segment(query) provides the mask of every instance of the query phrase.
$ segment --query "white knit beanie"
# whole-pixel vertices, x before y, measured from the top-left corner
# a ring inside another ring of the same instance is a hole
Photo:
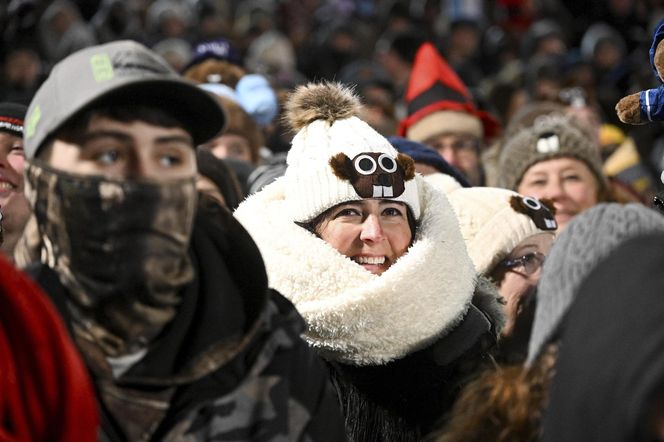
[[[530,236],[548,231],[553,232],[557,227],[554,216],[547,206],[535,198],[523,196],[515,192],[501,188],[483,187],[461,188],[449,192],[447,196],[457,216],[464,240],[477,272],[485,275],[491,272],[496,265],[510,254],[519,243]]]
[[[422,178],[433,186],[433,187],[447,195],[451,192],[455,190],[463,188],[463,186],[455,178],[450,175],[443,173],[438,172],[422,176],[424,177]]]
[[[378,198],[403,202],[409,206],[416,219],[420,218],[420,203],[414,175],[414,164],[411,158],[398,152],[386,139],[357,117],[361,107],[359,99],[350,89],[335,83],[320,83],[298,87],[286,103],[286,117],[296,133],[287,157],[287,169],[285,175],[285,196],[295,221],[308,222],[328,209],[341,203],[369,198]]]

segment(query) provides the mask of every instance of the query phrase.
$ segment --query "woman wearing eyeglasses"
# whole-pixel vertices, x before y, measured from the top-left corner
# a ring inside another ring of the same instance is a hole
[[[499,356],[511,361],[520,360],[525,356],[525,347],[532,323],[532,317],[535,304],[535,295],[540,276],[542,265],[553,241],[553,235],[548,233],[541,233],[530,236],[519,243],[504,261],[499,262],[491,273],[490,278],[496,282],[499,291],[505,302],[506,325],[501,334],[499,349]]]
[[[551,208],[544,202],[505,189],[486,187],[458,188],[447,195],[458,217],[462,233],[472,260],[478,273],[488,276],[496,285],[503,300],[506,323],[501,333],[496,358],[519,363],[525,358],[532,319],[535,292],[543,262],[551,247],[557,225]]]
[[[536,310],[525,364],[504,365],[486,371],[464,388],[441,437],[436,442],[494,441],[577,440],[606,440],[606,438],[568,438],[543,435],[541,425],[543,416],[547,416],[550,386],[560,372],[557,365],[558,355],[566,350],[567,315],[575,309],[574,300],[586,296],[583,282],[591,275],[596,275],[595,269],[623,244],[633,238],[648,234],[664,234],[664,216],[640,204],[601,203],[587,210],[572,220],[564,231],[558,235],[547,257],[538,286]],[[550,424],[569,428],[569,422],[548,420]],[[596,351],[590,348],[594,339],[585,339],[589,353]],[[614,322],[619,325],[625,321],[619,315]],[[607,373],[596,371],[597,376],[606,377]],[[612,354],[605,354],[608,361]],[[635,383],[625,381],[627,386]],[[623,438],[619,440],[635,440],[630,438]],[[643,349],[648,348],[644,342]]]

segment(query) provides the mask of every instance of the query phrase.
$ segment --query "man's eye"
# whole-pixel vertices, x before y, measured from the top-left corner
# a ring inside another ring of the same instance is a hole
[[[96,161],[103,164],[110,165],[116,163],[120,157],[120,153],[116,150],[107,150],[97,154]]]
[[[231,145],[229,149],[231,153],[237,156],[241,156],[245,153],[245,149],[242,145],[236,144],[232,145]]]
[[[176,155],[162,155],[160,158],[160,162],[162,166],[167,167],[172,167],[178,165],[182,163],[182,159],[180,156]]]
[[[13,146],[10,150],[10,153],[15,154],[24,155],[24,150],[23,146],[19,145],[15,145],[17,146]]]
[[[574,175],[574,174],[572,175],[567,175],[562,178],[567,181],[576,181],[580,180],[580,177],[578,175]]]

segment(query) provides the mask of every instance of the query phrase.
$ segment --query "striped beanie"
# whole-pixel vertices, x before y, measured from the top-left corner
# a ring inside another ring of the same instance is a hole
[[[23,137],[23,129],[25,114],[26,116],[27,107],[21,104],[6,102],[2,102],[0,105],[0,131],[5,132],[18,137]]]

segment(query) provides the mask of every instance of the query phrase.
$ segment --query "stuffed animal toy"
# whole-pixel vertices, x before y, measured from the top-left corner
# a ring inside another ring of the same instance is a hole
[[[644,124],[653,121],[664,121],[664,84],[656,88],[643,91],[626,96],[619,101],[616,106],[616,111],[619,118],[622,122],[629,124]],[[649,51],[650,62],[657,78],[660,82],[664,83],[664,20],[661,20],[654,33],[652,45]]]

